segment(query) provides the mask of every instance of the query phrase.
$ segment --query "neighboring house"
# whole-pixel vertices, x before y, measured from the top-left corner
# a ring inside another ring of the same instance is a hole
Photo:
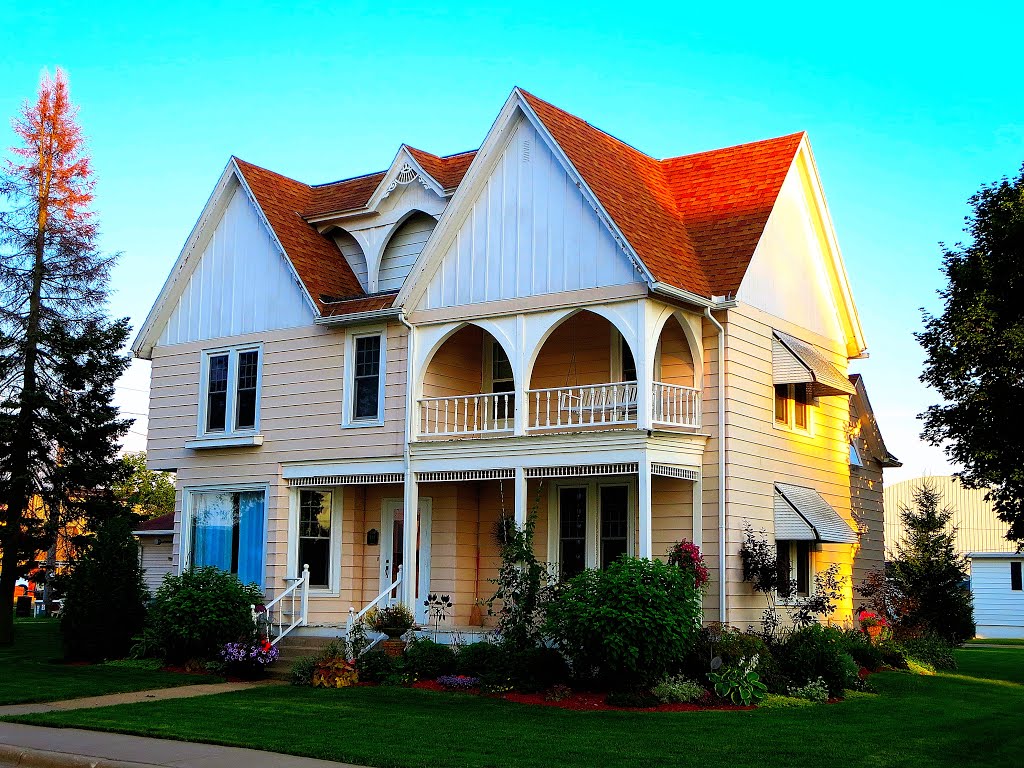
[[[851,467],[851,397],[863,389],[846,375],[848,360],[865,356],[866,345],[807,137],[804,133],[659,161],[518,88],[506,102],[479,151],[440,157],[403,145],[386,171],[313,187],[232,157],[133,345],[135,355],[153,361],[147,464],[177,473],[173,567],[213,563],[261,585],[270,600],[286,593],[309,565],[308,624],[335,626],[382,594],[394,594],[426,619],[423,603],[430,591],[452,596],[451,626],[466,627],[480,614],[473,605],[491,594],[500,556],[493,532],[503,515],[521,523],[535,509],[537,554],[565,576],[628,553],[657,558],[683,536],[701,545],[712,573],[704,617],[743,626],[759,620],[764,604],[741,579],[739,549],[745,522],[766,530],[785,552],[803,590],[813,589],[813,573],[836,562],[847,582],[836,620],[851,620],[853,558],[870,546],[880,559],[881,537],[860,544],[852,523],[863,483],[879,483],[888,456],[878,437],[868,469]]]
[[[970,554],[971,568],[971,588],[974,599],[974,612],[977,636],[983,638],[1024,638],[1024,577],[1021,572],[1024,567],[1024,553],[986,552]]]
[[[144,571],[144,580],[151,594],[154,594],[161,584],[165,575],[174,572],[173,545],[175,514],[169,513],[151,519],[139,525],[133,533],[138,542],[140,563]]]

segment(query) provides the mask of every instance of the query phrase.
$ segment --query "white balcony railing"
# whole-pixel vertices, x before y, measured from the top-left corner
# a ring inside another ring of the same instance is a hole
[[[420,434],[426,436],[463,436],[484,433],[512,432],[514,424],[515,393],[510,392],[420,398]]]
[[[694,388],[660,382],[653,382],[652,423],[688,427],[699,427],[701,422],[701,391]]]
[[[527,390],[527,400],[531,409],[527,429],[554,429],[579,426],[623,424],[637,422],[637,382],[620,382],[593,385]]]

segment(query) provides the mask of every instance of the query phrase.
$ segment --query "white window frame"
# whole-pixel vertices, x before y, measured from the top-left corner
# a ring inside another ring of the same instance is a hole
[[[331,494],[331,525],[330,538],[329,583],[327,588],[310,585],[309,594],[326,597],[339,597],[341,589],[341,574],[343,559],[344,487],[321,487],[296,487],[289,490],[289,505],[287,579],[299,576],[301,565],[298,561],[299,539],[299,512],[301,491],[313,491]]]
[[[227,438],[239,436],[250,436],[259,434],[262,387],[262,371],[264,363],[264,351],[262,343],[235,345],[202,350],[201,363],[197,430],[196,438]],[[237,378],[239,354],[253,351],[258,352],[255,416],[253,427],[237,428],[237,415],[236,408],[238,383]],[[208,390],[211,358],[223,355],[228,356],[225,426],[224,431],[207,431]]]
[[[814,415],[817,405],[817,397],[812,394],[807,398],[807,426],[798,426],[795,421],[796,403],[795,393],[797,384],[789,384],[773,384],[771,393],[772,403],[772,423],[774,428],[808,436],[814,436],[815,419]],[[777,419],[775,387],[782,386],[787,387],[787,420],[783,422]],[[810,383],[803,383],[802,386],[811,387]]]
[[[600,567],[600,488],[609,486],[627,487],[627,554],[634,557],[636,550],[637,504],[638,490],[636,477],[629,474],[589,478],[566,478],[552,482],[549,487],[548,506],[548,551],[547,560],[554,566],[556,574],[560,569],[560,516],[559,499],[561,488],[587,488],[587,521],[585,545],[585,567],[589,569]]]
[[[269,587],[268,568],[268,547],[270,512],[269,508],[270,494],[270,485],[265,483],[187,486],[182,488],[182,509],[177,571],[179,575],[190,568],[192,560],[192,528],[194,512],[194,495],[204,493],[236,493],[262,491],[264,495],[264,537],[262,558],[263,566],[263,586],[264,592]]]
[[[816,542],[808,540],[808,591],[806,595],[802,595],[795,593],[787,597],[776,595],[779,603],[785,605],[793,604],[798,599],[809,597],[815,594],[816,556],[817,547]],[[797,579],[797,540],[776,540],[776,549],[784,542],[788,547],[790,570],[789,577],[794,583]]]
[[[637,367],[637,383],[642,378],[643,374],[636,354],[622,333],[613,324],[610,329],[610,383],[622,382],[624,375],[624,362],[622,353],[624,344],[629,347],[634,359],[634,363]],[[655,350],[655,379],[659,377],[661,349],[659,340]]]
[[[361,327],[357,330],[351,330],[346,335],[344,355],[344,380],[342,426],[346,428],[379,427],[384,424],[386,407],[385,399],[387,370],[387,329],[385,325]],[[357,338],[380,336],[380,361],[378,391],[378,414],[376,419],[353,419],[355,403],[355,352]]]

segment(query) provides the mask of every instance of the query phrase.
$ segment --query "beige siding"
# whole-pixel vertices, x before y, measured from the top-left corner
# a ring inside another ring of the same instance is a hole
[[[592,313],[584,311],[571,317],[552,332],[538,354],[531,376],[530,389],[540,389],[606,383],[611,382],[612,336],[612,326],[606,319]]]
[[[652,478],[652,520],[651,524],[653,555],[663,560],[667,559],[667,551],[673,544],[682,539],[692,540],[693,527],[692,522],[692,482],[657,476]]]
[[[850,487],[852,512],[860,527],[861,535],[854,559],[853,572],[854,599],[858,604],[863,601],[858,588],[870,573],[884,568],[885,554],[884,507],[883,496],[883,470],[880,462],[886,458],[884,446],[879,440],[868,405],[859,394],[850,399],[850,420],[863,466],[850,468]]]

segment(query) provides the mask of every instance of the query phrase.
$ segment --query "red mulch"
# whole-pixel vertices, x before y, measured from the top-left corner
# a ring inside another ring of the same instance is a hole
[[[546,699],[544,693],[527,694],[514,692],[494,695],[494,697],[521,704],[552,707],[575,711],[633,711],[656,712],[687,712],[709,710],[751,710],[755,707],[720,705],[705,707],[692,704],[663,704],[655,707],[643,708],[618,707],[607,704],[605,693],[575,691],[569,696],[558,701]],[[428,680],[414,683],[413,688],[438,692],[480,695],[479,688],[462,691],[448,689],[433,681]]]

